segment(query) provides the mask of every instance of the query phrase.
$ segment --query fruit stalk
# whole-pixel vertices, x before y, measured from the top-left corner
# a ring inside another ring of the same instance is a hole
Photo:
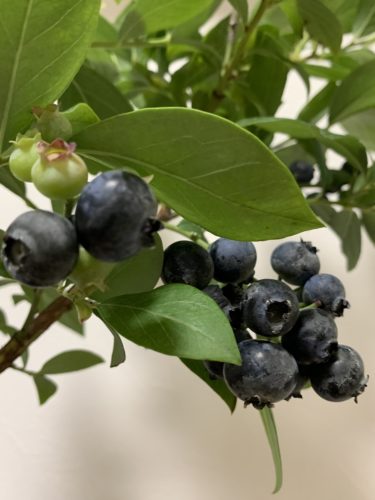
[[[59,297],[54,301],[24,328],[14,334],[11,338],[0,350],[0,373],[1,373],[11,366],[16,359],[21,356],[28,346],[32,343],[52,325],[56,321],[65,313],[72,309],[73,303],[65,297]]]

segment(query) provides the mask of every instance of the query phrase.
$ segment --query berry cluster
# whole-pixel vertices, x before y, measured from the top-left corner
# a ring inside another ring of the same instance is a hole
[[[104,263],[115,263],[135,255],[144,247],[153,245],[153,233],[161,227],[154,218],[157,208],[157,202],[147,183],[136,175],[121,170],[102,173],[87,185],[87,168],[83,160],[74,153],[75,146],[58,139],[49,144],[38,140],[38,135],[33,138],[19,138],[9,161],[10,169],[17,178],[26,181],[32,181],[41,192],[51,199],[71,199],[79,195],[74,216],[69,218],[63,217],[55,213],[41,210],[35,210],[22,214],[11,223],[4,235],[2,249],[2,259],[5,267],[9,274],[19,281],[33,287],[46,287],[55,285],[69,277],[80,285],[89,283],[88,269],[91,268],[91,273],[102,273],[109,269]]]
[[[348,346],[338,344],[335,317],[342,315],[345,308],[349,307],[341,281],[331,274],[319,274],[320,264],[316,248],[309,243],[292,241],[280,244],[272,253],[271,264],[279,279],[254,279],[254,272],[257,256],[253,243],[219,238],[206,250],[194,242],[180,241],[172,244],[165,250],[162,277],[164,283],[183,283],[199,288],[213,299],[223,311],[231,325],[242,359],[241,366],[213,361],[205,361],[204,365],[213,379],[224,379],[228,387],[235,396],[259,409],[285,399],[301,397],[301,389],[310,383],[317,394],[328,401],[344,401],[352,397],[356,399],[365,389],[367,380],[361,358],[355,350]],[[213,278],[218,284],[209,284]],[[294,289],[290,285],[297,285]]]

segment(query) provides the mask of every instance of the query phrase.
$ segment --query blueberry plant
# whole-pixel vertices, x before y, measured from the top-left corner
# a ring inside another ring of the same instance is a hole
[[[282,482],[281,460],[272,404],[296,396],[310,384],[318,395],[333,402],[355,399],[365,390],[367,378],[362,359],[352,347],[339,344],[335,320],[349,305],[342,282],[335,276],[320,273],[320,262],[314,244],[294,239],[275,248],[271,261],[275,276],[256,276],[256,241],[281,238],[328,225],[340,239],[349,270],[355,267],[360,255],[362,230],[375,242],[375,167],[370,156],[375,147],[375,55],[370,46],[375,40],[375,8],[372,0],[259,0],[249,7],[247,0],[229,0],[224,18],[215,16],[222,0],[135,0],[119,6],[119,16],[113,24],[100,15],[100,0],[18,0],[0,0],[0,184],[25,201],[25,212],[15,219],[9,213],[9,223],[1,233],[0,286],[20,285],[12,299],[31,303],[23,325],[16,329],[1,312],[0,328],[5,337],[0,350],[0,373],[11,368],[32,377],[42,405],[58,390],[50,375],[83,369],[103,361],[101,357],[88,351],[69,350],[51,358],[37,371],[28,369],[29,346],[58,321],[80,334],[93,313],[101,320],[113,338],[112,368],[125,361],[123,338],[162,353],[175,356],[218,394],[233,412],[238,398],[259,410],[274,457],[277,492]],[[295,118],[283,117],[279,111],[289,73],[298,74],[308,95]],[[163,250],[159,233],[162,229],[179,233],[184,239]],[[50,210],[41,210],[27,188],[31,184],[50,201]],[[320,81],[320,90],[310,95],[311,80]],[[219,238],[209,247],[207,231]]]

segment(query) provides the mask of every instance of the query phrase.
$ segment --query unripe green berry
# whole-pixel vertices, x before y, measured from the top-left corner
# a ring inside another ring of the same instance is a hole
[[[38,190],[47,197],[53,199],[60,199],[64,200],[73,198],[79,194],[87,182],[88,178],[88,173],[86,165],[82,158],[74,153],[75,147],[75,143],[67,143],[60,139],[56,139],[50,145],[41,141],[38,145],[38,149],[40,156],[33,166],[31,174],[33,183]]]
[[[13,175],[18,179],[24,182],[32,182],[31,172],[33,165],[39,158],[39,154],[37,148],[37,144],[41,138],[41,134],[37,133],[34,137],[18,136],[14,143],[16,147],[11,154],[9,158],[9,168]]]
[[[105,281],[108,276],[116,264],[99,260],[94,257],[90,254],[82,247],[80,247],[78,260],[72,272],[69,277],[70,280],[74,282],[77,286],[83,290],[95,287],[103,291],[105,290]]]

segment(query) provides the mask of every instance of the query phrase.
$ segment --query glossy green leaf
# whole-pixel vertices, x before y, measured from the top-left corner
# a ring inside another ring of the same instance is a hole
[[[211,379],[208,372],[204,366],[202,361],[198,360],[185,359],[180,359],[184,365],[208,385],[213,391],[217,393],[220,398],[226,403],[232,413],[234,412],[236,405],[237,400],[235,396],[230,392],[227,386],[223,380],[215,379],[216,380]]]
[[[107,324],[121,335],[141,346],[166,354],[192,359],[209,359],[236,363],[240,363],[240,355],[230,326],[225,316],[217,305],[203,293],[192,287],[180,284],[174,284],[161,287],[149,292],[133,295],[126,295],[110,299],[99,306],[98,311],[100,316]]]
[[[334,62],[330,66],[314,64],[304,64],[302,65],[304,69],[309,75],[326,80],[332,81],[334,82],[338,80],[342,80],[344,78],[350,73],[350,69],[342,65],[340,65]]]
[[[319,202],[320,201],[316,202],[317,203],[312,202],[311,206],[313,210],[320,219],[328,226],[330,226],[331,222],[336,215],[336,211],[332,206],[327,203],[323,201]]]
[[[229,0],[229,2],[238,13],[240,16],[243,22],[246,23],[248,18],[248,1],[246,0]]]
[[[60,100],[64,108],[69,108],[79,103],[83,102],[90,106],[97,115],[102,119],[121,113],[127,112],[133,109],[131,105],[124,95],[108,80],[96,71],[83,65],[73,81]]]
[[[280,3],[280,7],[288,18],[291,25],[296,34],[300,36],[302,35],[303,27],[303,22],[299,14],[296,0],[284,0]]]
[[[334,134],[325,130],[320,129],[314,125],[300,120],[295,120],[287,118],[260,117],[258,118],[251,118],[242,120],[238,123],[244,127],[255,126],[273,132],[280,132],[301,140],[306,139],[316,139],[325,146],[332,149],[345,158],[355,167],[361,171],[365,171],[367,164],[367,156],[365,148],[358,140],[353,137]]]
[[[0,0],[1,19],[0,30],[0,58],[1,62],[0,85],[0,150],[8,146],[8,141],[15,138],[16,134],[26,128],[33,119],[32,107],[36,106],[43,107],[54,101],[62,93],[82,64],[87,49],[95,32],[100,6],[100,0],[65,0],[61,2],[54,0],[47,2],[43,0],[20,0],[16,2],[9,0]]]
[[[342,83],[337,89],[332,100],[330,112],[330,119],[332,123],[342,120],[350,116],[375,106],[375,59],[360,66],[351,73],[348,77],[344,79]]]
[[[61,374],[81,370],[94,366],[103,362],[103,359],[99,356],[88,351],[78,350],[72,350],[61,353],[47,361],[40,370],[42,374]]]
[[[254,136],[231,122],[210,114],[190,109],[171,108],[142,110],[112,118],[91,127],[75,137],[81,154],[90,161],[94,160],[104,168],[125,166],[136,169],[141,175],[154,175],[151,183],[160,199],[170,206],[185,218],[220,236],[241,240],[256,240],[277,238],[320,226],[308,207],[293,177],[285,166]],[[233,224],[233,220],[241,220],[242,224]]]
[[[43,405],[50,397],[54,395],[57,390],[57,385],[50,379],[41,374],[35,374],[33,378],[37,391],[39,399],[40,405]]]
[[[342,37],[342,27],[339,21],[335,15],[324,3],[319,0],[297,0],[297,4],[301,18],[303,19],[306,29],[313,39],[322,44],[330,48],[334,52],[336,52],[340,49]]]
[[[105,281],[106,291],[97,291],[91,297],[101,302],[105,301],[111,298],[126,294],[133,294],[146,292],[152,290],[160,277],[163,261],[163,248],[161,240],[158,234],[155,235],[155,247],[142,250],[139,254],[116,265]]]
[[[322,3],[332,11],[335,15],[339,21],[342,27],[344,32],[352,31],[352,27],[353,23],[358,11],[359,7],[359,0],[322,0]]]
[[[156,3],[155,0],[133,0],[126,10],[126,14],[120,29],[120,38],[124,41],[155,33],[162,30],[174,28],[183,23],[193,18],[212,4],[212,0],[189,0],[187,3],[186,0],[158,0]]]
[[[371,151],[375,151],[375,109],[369,109],[351,116],[341,121],[341,125],[352,135],[357,138]]]
[[[90,106],[85,103],[79,103],[63,112],[62,114],[68,119],[72,127],[72,136],[80,132],[89,126],[100,121],[99,117],[97,115]]]
[[[267,437],[271,451],[274,464],[275,476],[275,486],[273,492],[274,494],[278,492],[281,488],[283,479],[282,464],[281,454],[279,444],[277,431],[276,424],[273,416],[272,409],[266,407],[259,411],[262,421]]]
[[[330,227],[337,233],[340,238],[342,250],[347,259],[347,268],[349,271],[355,268],[361,253],[361,224],[355,212],[350,209],[345,209],[339,212],[336,212],[329,222]]]
[[[364,212],[363,210],[362,215],[362,223],[364,228],[365,228],[368,235],[372,242],[375,244],[375,211],[373,212]]]

